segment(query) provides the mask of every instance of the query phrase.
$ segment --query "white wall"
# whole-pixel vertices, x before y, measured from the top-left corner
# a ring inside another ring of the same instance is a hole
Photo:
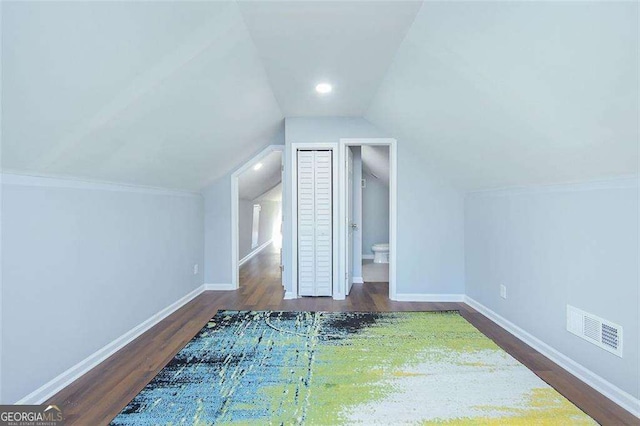
[[[273,238],[274,230],[278,222],[281,222],[281,202],[264,200],[257,203],[261,205],[261,214],[259,228],[259,236],[258,245],[260,246]]]
[[[590,370],[637,398],[639,394],[639,327],[638,222],[639,216],[637,179],[619,179],[600,184],[560,185],[523,190],[482,192],[469,195],[466,200],[465,219],[466,291],[469,296]],[[566,307],[567,303],[624,326],[624,357],[620,358],[589,343],[566,331]],[[499,284],[507,286],[507,300],[499,298]]]
[[[389,186],[372,175],[365,173],[366,187],[362,189],[362,254],[373,255],[372,245],[379,243],[389,243]]]
[[[252,243],[253,213],[253,206],[254,204],[251,200],[239,199],[238,210],[238,245],[239,259],[243,258],[252,251],[251,247]],[[262,221],[262,213],[260,219]]]
[[[421,155],[412,150],[410,142],[398,137],[398,218],[397,293],[452,294],[464,294],[464,198],[462,193],[454,188],[424,165]],[[289,176],[292,165],[290,150],[290,143],[339,142],[340,138],[361,138],[394,137],[383,132],[361,117],[331,117],[313,118],[297,117],[285,119],[285,161],[284,188],[285,200],[291,200],[292,186]],[[292,233],[290,201],[284,203],[285,227],[283,235],[284,262],[289,262]],[[292,266],[285,264],[285,289],[292,291],[294,278],[289,272]]]
[[[464,194],[424,164],[423,157],[412,149],[413,144],[403,144],[401,138],[398,143],[398,257],[398,293],[461,294],[465,293],[464,236]]]
[[[204,258],[204,282],[211,284],[232,284],[232,259],[231,240],[232,236],[231,223],[231,178],[229,174],[206,187],[202,192],[204,199],[204,233],[205,237]]]
[[[259,204],[261,207],[259,222],[258,237],[258,247],[270,240],[273,236],[273,230],[276,222],[280,220],[280,202],[270,201],[258,201],[254,202],[249,200],[239,199],[239,257],[240,260],[252,252],[251,244],[252,240],[253,210],[254,204]]]
[[[193,264],[203,265],[203,203],[200,195],[67,180],[3,175],[2,217],[4,226],[2,238],[3,275],[2,315],[3,329],[3,402],[14,402],[28,394],[202,284],[202,274],[193,275]]]

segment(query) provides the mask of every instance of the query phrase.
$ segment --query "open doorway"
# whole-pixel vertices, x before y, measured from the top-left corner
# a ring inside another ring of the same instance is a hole
[[[361,147],[362,168],[360,185],[361,189],[361,201],[360,208],[362,229],[361,238],[361,261],[355,267],[361,267],[362,273],[361,277],[364,283],[389,283],[389,277],[389,183],[390,173],[389,146],[369,146],[365,145]]]
[[[235,274],[234,281],[237,287],[260,284],[282,289],[281,265],[282,259],[282,150],[273,148],[266,150],[247,163],[232,176],[232,195],[234,207],[232,214],[235,223],[233,240],[235,253],[233,270]]]
[[[342,140],[344,161],[344,179],[342,186],[342,236],[345,256],[344,260],[345,294],[349,296],[355,285],[357,290],[379,294],[388,294],[392,300],[395,294],[395,258],[396,196],[395,139],[350,139]]]

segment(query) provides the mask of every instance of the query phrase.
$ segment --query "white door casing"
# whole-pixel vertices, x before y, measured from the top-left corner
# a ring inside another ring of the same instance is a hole
[[[350,293],[351,288],[353,284],[353,239],[355,226],[358,226],[354,223],[353,212],[353,154],[352,150],[348,148],[347,151],[347,162],[346,166],[347,170],[347,184],[346,188],[347,192],[347,215],[346,219],[347,229],[347,243],[348,247],[347,254],[347,267],[346,286],[346,296]]]
[[[339,254],[340,259],[336,261],[337,275],[344,277],[338,282],[343,284],[342,290],[346,292],[346,282],[344,278],[347,274],[348,262],[348,235],[344,227],[348,226],[346,209],[348,204],[347,175],[346,160],[350,146],[376,145],[389,146],[390,154],[390,165],[389,204],[390,208],[389,217],[389,296],[390,300],[397,300],[396,289],[396,264],[397,242],[397,184],[398,180],[397,171],[397,140],[392,138],[341,138],[338,152],[340,159],[335,166],[339,168],[337,172],[338,180],[335,184],[339,194],[336,202],[339,208],[338,220],[342,223],[338,224],[339,230],[336,235],[339,240],[336,249]],[[341,293],[336,289],[337,294]]]

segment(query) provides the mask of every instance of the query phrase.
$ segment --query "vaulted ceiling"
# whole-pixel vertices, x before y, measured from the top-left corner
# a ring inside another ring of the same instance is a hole
[[[398,139],[402,150],[419,157],[462,189],[593,179],[638,173],[638,3],[578,2],[451,2],[353,1],[283,2],[214,1],[210,2],[3,2],[2,11],[2,163],[4,171],[41,175],[68,176],[107,181],[194,190],[225,174],[249,154],[270,143],[282,143],[282,121],[285,116],[363,116]],[[312,88],[322,79],[334,83],[334,93],[319,98]]]
[[[3,11],[3,164],[6,170],[39,174],[68,175],[101,180],[193,190],[222,175],[252,152],[269,143],[279,133],[283,116],[236,3],[227,2],[27,2],[4,4]]]
[[[620,175],[638,174],[638,2],[426,2],[401,46],[366,116],[371,121],[402,141],[409,141],[410,149],[424,158],[425,167],[436,168],[460,188],[473,189],[600,179]]]
[[[361,148],[362,166],[363,172],[373,176],[375,178],[380,180],[385,186],[389,186],[390,178],[390,155],[388,146],[362,146]]]
[[[276,98],[285,116],[362,116],[367,110],[398,48],[421,6],[421,2],[367,1],[299,1],[277,2],[258,2],[240,2],[240,8],[261,60]],[[335,96],[318,97],[314,89],[315,82],[330,81],[334,87]]]
[[[239,198],[253,201],[271,191],[281,182],[282,178],[281,168],[282,162],[282,151],[274,151],[266,156],[252,167],[240,174],[238,178],[238,192]],[[269,201],[273,201],[270,197]]]

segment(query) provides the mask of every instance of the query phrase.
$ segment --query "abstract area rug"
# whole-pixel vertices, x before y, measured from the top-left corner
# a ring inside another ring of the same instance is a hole
[[[588,416],[477,330],[456,312],[360,313],[223,311],[217,314],[131,402],[113,421],[114,425],[184,424],[202,425],[215,424],[303,424],[316,425],[477,424],[542,425],[596,424]]]

